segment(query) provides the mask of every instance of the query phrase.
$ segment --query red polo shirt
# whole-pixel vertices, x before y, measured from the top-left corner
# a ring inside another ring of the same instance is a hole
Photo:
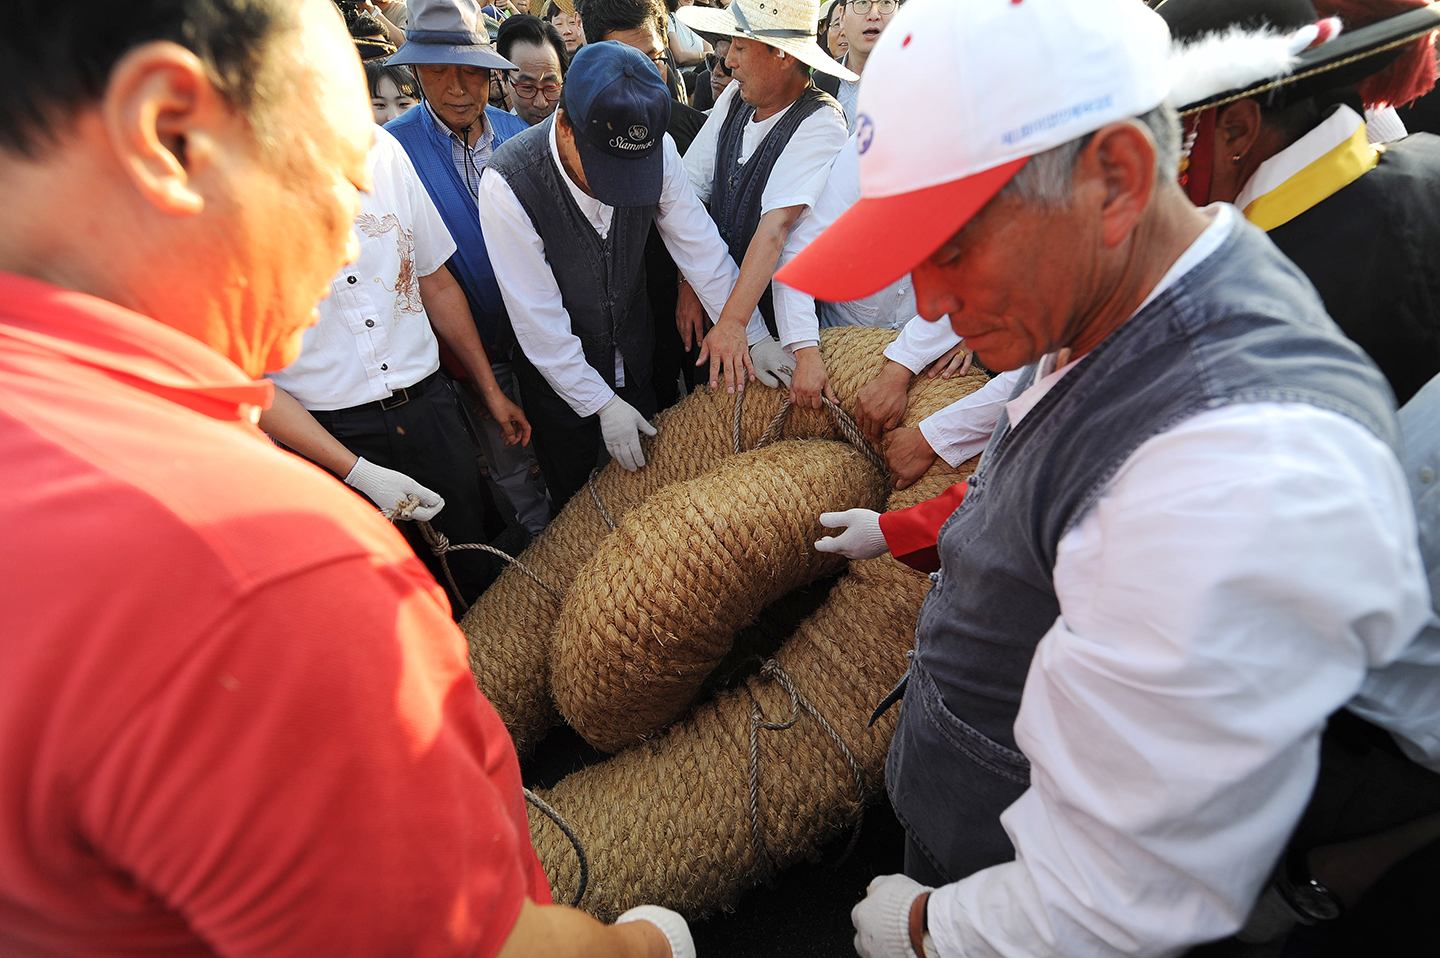
[[[252,413],[269,402],[269,383],[252,381],[222,356],[170,327],[94,298],[0,272],[0,955],[494,956],[509,933],[525,896],[548,903],[546,882],[530,842],[517,762],[507,731],[475,687],[442,592],[393,527],[322,471],[272,446],[253,425]]]

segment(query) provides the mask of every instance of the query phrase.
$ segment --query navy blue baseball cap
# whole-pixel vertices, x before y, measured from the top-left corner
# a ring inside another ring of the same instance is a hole
[[[617,207],[649,206],[658,203],[662,190],[664,166],[663,138],[671,113],[671,96],[654,63],[637,50],[616,40],[585,45],[577,51],[566,75],[564,90],[565,113],[575,133],[575,143],[590,191],[600,202]]]

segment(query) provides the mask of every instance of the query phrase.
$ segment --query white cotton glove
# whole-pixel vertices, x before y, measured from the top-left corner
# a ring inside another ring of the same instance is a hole
[[[625,469],[632,472],[646,465],[639,437],[640,432],[652,437],[658,433],[633,406],[616,395],[598,411],[603,439],[610,454]]]
[[[681,915],[669,909],[653,905],[643,905],[628,910],[616,919],[616,924],[642,920],[650,922],[658,927],[668,940],[673,958],[695,958],[696,951],[687,922]]]
[[[748,347],[755,374],[759,382],[771,388],[779,388],[782,383],[788,387],[794,371],[794,359],[774,337],[766,336]]]
[[[901,874],[889,874],[873,879],[867,889],[867,896],[852,909],[851,916],[856,932],[854,947],[861,958],[917,958],[910,942],[909,919],[912,904],[919,895],[932,890]]]
[[[409,518],[428,521],[440,512],[444,505],[444,498],[403,473],[376,465],[360,456],[345,479],[345,483],[365,494],[388,516],[392,516],[413,494],[420,502]]]
[[[868,559],[878,557],[889,550],[879,523],[880,514],[872,510],[857,508],[841,512],[821,513],[820,522],[825,528],[845,530],[841,535],[819,539],[814,544],[816,551],[840,554],[852,559]]]

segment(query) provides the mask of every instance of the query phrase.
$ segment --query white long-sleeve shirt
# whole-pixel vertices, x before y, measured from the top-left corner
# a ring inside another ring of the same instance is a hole
[[[495,275],[521,349],[557,394],[581,417],[593,415],[616,394],[601,375],[586,362],[579,338],[575,335],[541,237],[504,177],[488,166],[481,175],[479,207],[481,224]],[[666,247],[710,315],[718,317],[740,274],[712,220],[693,192],[673,140],[664,135],[664,178],[656,222]],[[602,238],[609,233],[614,210],[581,190],[563,170],[552,124],[550,130],[551,158],[586,219]],[[762,316],[755,310],[747,327],[747,341],[752,344],[768,334]],[[617,385],[623,384],[623,361],[617,349],[615,357]],[[659,324],[668,317],[654,317]]]
[[[829,164],[820,169],[807,193],[815,197],[810,207],[797,219],[784,247],[777,267],[784,267],[860,199],[857,140],[851,136]],[[826,326],[853,325],[901,328],[916,314],[916,302],[910,276],[907,274],[886,287],[861,299],[847,302],[818,304],[819,315]],[[773,285],[777,327],[793,329],[798,339],[808,327],[818,330],[817,303],[809,294],[778,281]]]
[[[920,422],[919,428],[926,441],[939,457],[954,469],[985,450],[999,420],[1001,412],[1012,396],[1023,369],[997,374],[983,387],[934,413]]]
[[[1245,403],[1203,412],[1144,443],[1123,465],[1093,508],[1059,541],[1053,579],[1061,614],[1035,650],[1015,726],[1016,740],[1032,764],[1031,786],[1001,817],[1018,857],[936,890],[929,903],[930,932],[942,958],[1167,956],[1239,928],[1309,798],[1318,765],[1318,740],[1327,718],[1403,654],[1431,614],[1406,481],[1392,451],[1354,420],[1307,404]],[[1062,367],[1007,405],[1016,423],[1068,370]],[[1399,712],[1408,706],[1396,696],[1379,696]],[[1214,241],[1214,226],[1196,245]]]
[[[1022,372],[1018,370],[997,375],[981,389],[933,413],[919,424],[920,431],[936,454],[950,465],[956,467],[983,451]],[[916,374],[961,342],[946,319],[931,323],[916,315],[902,327],[900,334],[884,351],[885,358],[900,364]]]

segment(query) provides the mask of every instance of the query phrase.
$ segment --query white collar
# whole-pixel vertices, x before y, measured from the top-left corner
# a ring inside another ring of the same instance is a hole
[[[1349,107],[1341,104],[1324,121],[1286,148],[1263,162],[1245,184],[1233,205],[1243,211],[1258,198],[1274,190],[1299,172],[1349,139],[1357,129],[1365,125],[1365,119]]]
[[[1228,204],[1216,203],[1204,209],[1213,217],[1212,221],[1171,266],[1129,318],[1136,316],[1157,297],[1215,252],[1229,237],[1233,231],[1238,212]],[[1033,384],[1022,393],[1006,403],[1007,415],[1012,427],[1019,423],[1079,360],[1072,360],[1057,368],[1057,353],[1050,353],[1040,359]]]
[[[482,108],[479,118],[480,124],[480,132],[473,146],[466,146],[472,152],[478,150],[493,137],[486,109]],[[448,138],[463,144],[462,137],[445,124],[434,110],[427,99],[424,104],[433,122],[439,131]]]
[[[548,137],[551,156],[561,178],[568,188],[577,205],[592,223],[597,226],[597,232],[601,229],[596,222],[609,223],[613,209],[584,191],[571,177],[561,160],[558,145],[555,116],[553,114],[547,121],[549,126]]]

